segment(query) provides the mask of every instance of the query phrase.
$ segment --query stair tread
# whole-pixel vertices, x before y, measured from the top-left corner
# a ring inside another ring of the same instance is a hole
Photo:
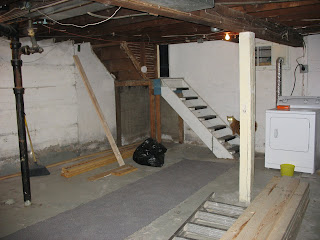
[[[216,115],[204,115],[206,116],[202,116],[198,117],[199,119],[204,120],[208,120],[213,119],[217,117]]]
[[[175,87],[177,88],[172,88],[175,89],[176,91],[189,90],[189,88],[187,87]]]
[[[236,136],[234,135],[227,135],[223,136],[219,138],[218,137],[219,141],[223,141],[226,142],[236,138]]]
[[[240,148],[240,146],[238,145],[234,145],[226,150],[230,151],[228,152],[234,152],[235,153],[239,152]]]
[[[226,127],[226,125],[214,125],[216,126],[211,126],[207,128],[213,130],[215,131],[223,129],[227,128]]]
[[[180,97],[180,99],[185,100],[194,100],[199,98],[196,96],[189,96],[187,97]]]
[[[198,105],[194,106],[191,106],[187,108],[194,108],[194,110],[204,109],[208,107],[204,105]]]

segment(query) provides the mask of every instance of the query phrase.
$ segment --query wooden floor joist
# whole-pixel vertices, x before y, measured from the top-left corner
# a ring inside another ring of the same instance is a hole
[[[234,240],[267,239],[271,240],[286,239],[295,239],[304,214],[309,201],[309,183],[300,182],[300,179],[289,177],[274,177],[266,187],[254,200],[245,211],[223,236],[220,240]]]

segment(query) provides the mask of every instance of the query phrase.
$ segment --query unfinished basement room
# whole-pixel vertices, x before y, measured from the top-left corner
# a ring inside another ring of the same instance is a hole
[[[264,240],[320,240],[320,0],[37,0],[0,0],[0,239],[7,240]]]

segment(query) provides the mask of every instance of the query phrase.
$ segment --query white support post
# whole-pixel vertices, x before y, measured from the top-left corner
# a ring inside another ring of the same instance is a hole
[[[240,90],[240,157],[239,180],[239,201],[249,204],[251,199],[251,191],[253,183],[254,173],[254,160],[255,128],[255,34],[251,32],[242,32],[239,36],[239,56]]]

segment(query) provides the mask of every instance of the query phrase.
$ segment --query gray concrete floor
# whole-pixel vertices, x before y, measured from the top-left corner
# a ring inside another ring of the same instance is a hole
[[[147,240],[160,239],[168,239],[186,220],[201,203],[213,192],[217,201],[228,203],[242,205],[238,201],[238,161],[234,160],[228,160],[216,159],[210,151],[206,148],[192,145],[182,144],[164,143],[168,149],[165,160],[165,165],[161,168],[156,168],[138,165],[131,159],[127,159],[126,162],[139,168],[139,170],[129,174],[120,177],[110,176],[94,182],[87,181],[87,178],[105,170],[116,167],[116,164],[104,168],[100,168],[68,179],[60,176],[61,166],[50,168],[51,175],[47,176],[31,178],[32,200],[32,205],[29,207],[24,207],[23,200],[21,178],[17,177],[0,181],[0,237],[2,237],[43,220],[47,219],[67,210],[71,209],[107,194],[139,179],[149,175],[184,159],[207,161],[222,162],[233,165],[230,169],[205,186],[174,208],[151,223],[127,238],[128,239],[143,239]],[[320,176],[307,174],[295,173],[294,177],[310,183],[310,202],[303,220],[297,239],[305,240],[320,239]],[[255,159],[255,177],[253,191],[253,198],[259,193],[273,176],[280,176],[279,170],[264,169],[264,156],[258,153]],[[15,202],[11,205],[5,204],[10,198]]]

